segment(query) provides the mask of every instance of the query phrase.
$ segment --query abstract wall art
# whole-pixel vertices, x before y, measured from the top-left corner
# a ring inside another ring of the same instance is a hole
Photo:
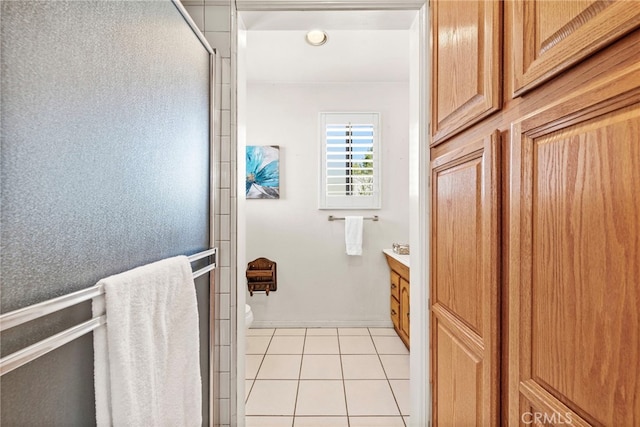
[[[246,146],[246,199],[279,199],[280,192],[279,187],[279,146]]]

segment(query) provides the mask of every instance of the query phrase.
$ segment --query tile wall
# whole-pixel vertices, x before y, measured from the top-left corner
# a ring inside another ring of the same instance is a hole
[[[219,267],[216,271],[214,295],[216,299],[215,315],[214,386],[216,390],[214,394],[220,397],[214,404],[215,419],[213,425],[223,427],[236,425],[236,399],[233,386],[236,382],[236,309],[236,295],[235,291],[236,275],[235,257],[236,249],[235,237],[236,231],[236,155],[235,140],[232,136],[235,132],[235,116],[231,113],[233,78],[231,61],[232,47],[232,24],[235,14],[235,6],[231,0],[183,0],[182,2],[188,12],[213,49],[217,51],[214,120],[215,127],[214,156],[218,173],[215,179],[214,197],[216,201],[214,211],[214,222],[215,244],[220,250]]]

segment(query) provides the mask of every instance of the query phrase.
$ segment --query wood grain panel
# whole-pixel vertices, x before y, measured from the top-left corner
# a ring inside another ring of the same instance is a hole
[[[499,417],[499,360],[498,353],[500,316],[499,303],[498,244],[500,237],[498,230],[499,178],[499,157],[498,134],[490,136],[439,156],[432,161],[432,231],[431,254],[432,369],[435,425],[496,425]]]
[[[437,203],[434,207],[436,215],[435,231],[438,237],[436,241],[435,288],[434,302],[442,304],[459,316],[478,334],[482,336],[481,303],[483,299],[482,290],[478,285],[481,280],[482,249],[480,235],[482,179],[482,158],[476,157],[462,164],[439,171],[434,179]]]
[[[481,411],[479,407],[482,390],[482,357],[474,353],[461,342],[455,338],[454,334],[440,323],[436,324],[436,351],[434,355],[436,361],[435,368],[436,382],[439,386],[434,391],[434,398],[435,402],[433,417],[435,426],[467,426],[482,425]]]
[[[598,2],[591,0],[573,0],[569,1],[563,0],[547,0],[535,2],[536,11],[536,15],[546,19],[539,21],[539,29],[537,35],[536,45],[542,47],[554,44],[554,41],[563,39],[567,34],[567,23],[572,22],[579,21],[578,16],[585,15],[585,11]]]
[[[574,1],[514,0],[512,10],[511,23],[514,96],[519,96],[546,81],[636,28],[640,27],[640,2],[603,0],[590,1],[582,0]]]
[[[634,407],[640,413],[640,398],[624,392],[640,389],[640,369],[637,358],[640,350],[640,210],[640,108],[610,114],[534,140],[533,213],[533,280],[532,299],[539,302],[532,307],[532,377],[553,389],[556,396],[570,399],[574,406],[594,415],[601,424],[616,425],[615,408]]]
[[[460,131],[500,108],[501,96],[501,6],[499,1],[487,0],[483,1],[434,1],[432,13],[433,36],[432,63],[432,140],[434,144]]]
[[[530,404],[550,415],[556,413],[571,417],[573,425],[630,426],[640,424],[640,183],[640,92],[622,90],[626,78],[638,77],[638,72],[632,69],[605,87],[597,86],[575,98],[542,111],[512,127],[510,210],[509,267],[511,296],[509,306],[510,424],[516,425]]]

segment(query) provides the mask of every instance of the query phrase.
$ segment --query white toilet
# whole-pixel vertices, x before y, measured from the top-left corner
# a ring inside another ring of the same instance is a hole
[[[254,317],[251,308],[248,304],[245,304],[245,323],[246,329],[249,329],[253,321]]]

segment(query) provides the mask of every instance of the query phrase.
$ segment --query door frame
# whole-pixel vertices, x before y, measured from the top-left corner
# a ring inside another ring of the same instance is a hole
[[[429,305],[430,177],[429,173],[430,155],[428,134],[430,113],[430,66],[428,32],[428,3],[423,0],[363,0],[348,0],[337,2],[330,0],[238,0],[232,10],[232,55],[231,62],[232,86],[231,103],[236,125],[231,142],[238,148],[236,161],[238,182],[243,182],[245,169],[244,148],[246,144],[245,117],[246,111],[246,29],[238,14],[244,11],[271,11],[332,10],[336,11],[373,10],[416,10],[416,18],[410,29],[411,68],[410,73],[410,108],[409,165],[410,179],[409,192],[410,228],[411,263],[410,278],[410,312],[413,313],[410,340],[410,383],[411,411],[409,419],[410,426],[423,427],[431,424],[431,395],[429,361]],[[246,262],[245,251],[246,232],[242,186],[237,186],[237,231],[236,235],[237,277],[243,277]],[[238,398],[236,410],[238,425],[244,425],[245,407],[245,381],[244,376],[245,356],[243,351],[237,351],[236,372],[235,394]],[[246,338],[244,308],[246,301],[244,284],[238,279],[237,284],[236,325],[237,349],[245,348]]]

